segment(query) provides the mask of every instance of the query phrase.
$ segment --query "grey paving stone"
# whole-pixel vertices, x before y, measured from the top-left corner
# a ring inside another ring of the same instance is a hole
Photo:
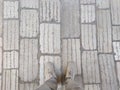
[[[120,40],[120,26],[113,26],[112,30],[113,28],[112,32],[113,36],[113,40]]]
[[[99,73],[100,75],[99,70],[98,59],[97,55],[97,51],[83,51],[82,56],[82,63],[83,73],[84,83],[91,83],[89,84],[94,83],[100,83],[100,77]]]
[[[60,24],[50,24],[44,23],[40,25],[40,49],[41,53],[58,54],[60,53]]]
[[[20,35],[23,37],[36,37],[38,35],[39,31],[39,25],[38,14],[37,10],[22,10],[21,13],[21,17],[20,30]]]
[[[18,1],[4,1],[4,18],[18,18]]]
[[[38,40],[36,39],[22,39],[20,43],[20,61],[19,72],[19,76],[22,81],[28,82],[29,81],[30,82],[36,79],[38,75],[38,61],[37,57],[38,51]]]
[[[0,37],[2,34],[2,26],[3,22],[2,24],[3,20],[2,22],[3,12],[3,8],[2,10],[3,4],[3,0],[0,0]]]
[[[38,8],[39,1],[38,3],[39,0],[20,0],[21,7],[24,8]]]
[[[15,69],[11,70],[3,70],[3,78],[2,82],[3,82],[2,86],[2,90],[18,90],[18,70],[13,70]]]
[[[57,76],[60,76],[61,74],[61,58],[58,56],[49,56],[45,55],[47,56],[41,56],[40,58],[40,62],[39,60],[40,68],[39,66],[40,70],[40,76],[39,74],[40,78],[39,76],[40,79],[39,84],[42,85],[47,79],[48,81],[48,75],[46,73],[46,69],[47,65],[46,64],[47,62],[51,62],[54,63],[55,71]]]
[[[97,13],[97,26],[98,34],[97,32],[98,40],[98,51],[104,53],[111,53],[112,51],[112,34],[110,33],[112,33],[111,29],[111,25],[110,12],[109,10],[98,10]]]
[[[80,43],[80,39],[63,39],[62,42],[62,61],[63,59],[62,63],[63,67],[62,66],[63,70],[63,72],[64,74],[67,67],[68,62],[70,61],[74,61],[76,65],[77,69],[77,74],[81,74],[81,58]]]
[[[95,3],[95,0],[80,0],[80,3],[83,4],[91,4]]]
[[[0,36],[0,75],[2,72],[2,63],[3,59],[2,58],[2,38]]]
[[[96,46],[97,42],[96,39],[97,35],[96,37],[97,30],[96,32],[96,26],[95,25],[87,24],[82,24],[81,27],[81,35],[82,43],[82,47],[86,50],[92,50],[96,49],[97,45]]]
[[[118,90],[117,81],[117,79],[115,69],[115,63],[113,57],[113,55],[109,54],[100,54],[99,57],[100,68],[101,76],[102,82],[101,80],[102,84],[102,90]]]
[[[114,54],[115,60],[119,61],[118,60],[120,61],[120,42],[113,42],[113,48],[115,55]]]
[[[81,23],[91,23],[95,22],[95,5],[82,5],[80,6],[81,10]]]
[[[80,35],[80,25],[79,20],[80,22],[79,6],[79,0],[70,0],[72,1],[66,0],[62,0],[61,3],[62,7],[61,5],[62,9],[61,7],[61,27],[62,35],[61,33],[62,37],[79,37]]]
[[[19,48],[19,24],[18,20],[8,20],[4,21],[4,31],[3,35],[4,41],[3,40],[4,44],[4,50],[18,50]]]
[[[98,84],[93,84],[89,85],[85,85],[85,89],[83,90],[101,90],[100,87],[100,85]]]
[[[112,24],[116,25],[120,25],[120,0],[110,0],[111,2],[111,6],[112,20]]]
[[[111,0],[96,0],[96,5],[98,9],[106,9],[110,7],[110,2],[109,1]]]
[[[60,0],[40,0],[40,22],[60,22]]]
[[[117,73],[119,84],[120,87],[120,62],[116,62],[117,72]]]
[[[3,57],[3,69],[7,69],[18,68],[18,64],[19,66],[18,61],[18,56],[19,58],[18,53],[19,52],[13,51],[9,52],[4,52]]]
[[[24,84],[19,84],[20,90],[35,90],[38,86],[38,84],[36,83],[26,83]]]
[[[0,90],[2,87],[2,76],[0,74]]]

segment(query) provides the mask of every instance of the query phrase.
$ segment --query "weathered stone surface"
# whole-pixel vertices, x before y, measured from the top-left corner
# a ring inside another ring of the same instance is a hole
[[[40,0],[40,22],[60,22],[60,0]]]
[[[2,87],[2,76],[0,74],[0,90]]]
[[[120,87],[120,62],[117,62],[116,65],[117,69],[117,73],[119,84]]]
[[[109,1],[111,0],[96,0],[96,4],[97,8],[102,9],[106,9],[110,7],[110,2]]]
[[[83,4],[91,4],[95,3],[95,0],[80,0],[80,3]]]
[[[81,23],[91,23],[95,22],[95,6],[93,5],[81,5]]]
[[[3,82],[2,86],[2,90],[18,90],[18,70],[3,70],[3,81],[1,82]]]
[[[39,86],[38,85],[37,83],[27,83],[23,84],[18,85],[20,86],[20,90],[37,90],[35,89]]]
[[[20,35],[23,37],[36,37],[38,35],[39,31],[39,25],[38,14],[37,10],[22,10],[21,13],[21,17],[20,30]]]
[[[3,0],[0,0],[0,37],[2,34],[2,30],[3,32],[2,28],[3,20],[2,22],[3,12],[3,8],[2,10],[3,4]]]
[[[61,33],[62,37],[79,37],[80,35],[80,22],[79,24],[80,20],[79,22],[80,17],[79,10],[79,0],[69,0],[71,1],[67,0],[62,0],[61,3],[62,6],[61,11],[61,27],[62,35]]]
[[[96,27],[97,26],[93,25],[88,24],[90,25],[86,24],[82,24],[81,27],[81,35],[82,43],[82,47],[86,50],[92,50],[96,49],[97,45],[96,46],[97,42],[96,39],[97,35],[96,37],[97,30],[96,32]]]
[[[53,62],[54,63],[56,75],[59,76],[61,75],[61,58],[58,56],[41,56],[40,59],[39,64],[40,62],[40,74],[39,79],[40,77],[40,82],[39,82],[41,86],[46,80],[48,80],[47,76],[48,77],[49,76],[45,73],[46,71],[46,67],[47,67],[46,63],[49,62]]]
[[[2,58],[2,38],[0,36],[0,75],[2,72],[2,63],[3,59]]]
[[[38,8],[39,1],[38,3],[38,1],[40,0],[20,0],[21,6],[21,7],[25,8],[23,7],[28,8]]]
[[[4,21],[4,31],[3,35],[4,41],[3,40],[4,44],[4,50],[18,50],[19,48],[19,24],[18,20],[8,20]]]
[[[10,51],[12,52],[4,52],[3,57],[4,61],[3,59],[3,69],[9,69],[14,68],[18,68],[18,52],[14,51]]]
[[[112,24],[116,25],[120,25],[120,0],[110,0],[111,2],[111,8],[112,20]]]
[[[100,85],[98,84],[94,84],[90,85],[85,85],[85,89],[83,90],[101,90],[100,87]]]
[[[97,13],[97,26],[98,34],[97,32],[98,40],[98,51],[104,53],[102,52],[107,53],[111,53],[112,51],[112,34],[110,33],[112,33],[111,29],[111,25],[110,12],[109,10],[98,10]]]
[[[41,53],[46,53],[55,54],[59,54],[60,52],[60,25],[58,24],[51,24],[43,23],[45,24],[41,24],[40,27],[40,49]]]
[[[115,60],[120,60],[120,42],[113,42],[113,48],[115,55],[114,54]]]
[[[100,54],[99,56],[99,60],[100,68],[101,76],[102,82],[101,80],[102,84],[102,90],[118,90],[117,81],[117,79],[115,69],[115,63],[113,57],[113,55],[107,54]]]
[[[112,30],[113,29],[112,31],[114,32],[112,32],[113,34],[113,40],[120,40],[120,26],[113,26]]]
[[[69,61],[74,61],[76,63],[77,71],[78,74],[81,74],[81,57],[80,44],[80,40],[78,39],[63,39],[62,42],[62,58],[63,62],[62,60],[63,68],[63,73],[65,73],[65,71],[67,67],[66,67]]]
[[[97,55],[97,51],[83,51],[82,56],[82,63],[83,73],[84,83],[100,83],[100,76],[99,73],[100,75],[99,70],[98,59]]]
[[[36,79],[38,75],[38,62],[37,58],[38,50],[38,40],[36,39],[22,39],[20,43],[20,64],[19,73],[20,71],[19,75],[21,80],[26,82],[27,81],[32,81]]]
[[[18,1],[4,1],[4,18],[18,18]]]

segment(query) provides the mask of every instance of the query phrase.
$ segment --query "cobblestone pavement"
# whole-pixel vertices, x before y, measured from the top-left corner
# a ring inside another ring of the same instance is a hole
[[[68,61],[75,61],[77,68],[77,73],[83,76],[83,80],[84,86],[84,90],[120,90],[120,0],[0,0],[0,90],[33,90],[39,85],[43,84],[46,78],[45,75],[45,63],[49,61],[54,62],[55,66],[55,71],[60,78],[62,72],[64,75]]]

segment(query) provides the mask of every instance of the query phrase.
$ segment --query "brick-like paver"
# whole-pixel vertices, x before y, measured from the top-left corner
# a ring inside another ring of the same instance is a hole
[[[2,11],[3,13],[3,8],[2,10],[3,4],[3,0],[0,0],[0,37],[2,34],[2,26],[3,20],[2,19],[3,15]]]
[[[96,5],[98,9],[108,9],[110,6],[110,2],[109,1],[111,0],[96,0]]]
[[[0,74],[0,90],[2,86],[2,78]]]
[[[83,4],[94,4],[95,2],[95,0],[80,0],[80,3]]]
[[[0,75],[2,72],[2,38],[0,38]]]
[[[114,26],[112,27],[113,31],[112,29],[113,33],[112,31],[113,36],[113,40],[120,40],[120,26]]]
[[[83,90],[101,90],[100,87],[100,85],[98,84],[95,84],[91,85],[85,85],[85,89]]]

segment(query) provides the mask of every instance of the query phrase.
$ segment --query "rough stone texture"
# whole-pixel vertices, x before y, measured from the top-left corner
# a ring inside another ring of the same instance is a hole
[[[107,9],[111,6],[109,4],[111,3],[109,1],[111,0],[96,0],[96,4],[97,8],[102,9]]]
[[[60,53],[60,25],[58,24],[51,24],[43,23],[45,24],[41,24],[40,27],[40,49],[41,53],[58,54]]]
[[[74,61],[76,63],[77,69],[77,73],[80,74],[81,74],[81,57],[80,44],[80,40],[78,39],[63,39],[62,42],[62,58],[63,62],[62,60],[63,69],[63,73],[65,73],[65,71],[67,67],[66,67],[68,62],[70,61]]]
[[[36,37],[38,35],[39,31],[39,25],[38,14],[37,10],[22,10],[21,13],[21,17],[20,30],[20,35],[23,37]]]
[[[55,22],[53,23],[57,22],[60,22],[60,0],[40,0],[40,22]]]
[[[111,6],[112,20],[112,24],[116,25],[120,25],[120,0],[110,0],[111,2]]]
[[[18,18],[18,1],[4,1],[4,18]]]
[[[112,30],[113,28],[112,32],[113,30],[113,40],[120,40],[120,26],[113,26]]]
[[[110,12],[109,10],[98,10],[97,13],[97,26],[98,34],[97,32],[98,40],[98,50],[99,52],[110,53],[112,52],[112,34],[110,33],[112,33],[111,29],[111,25]]]
[[[12,69],[14,70],[3,70],[3,79],[2,90],[18,90],[18,70]]]
[[[61,34],[63,38],[66,37],[79,37],[80,35],[80,23],[78,22],[80,22],[79,18],[80,20],[79,7],[79,0],[70,0],[72,1],[66,0],[62,0],[61,3],[62,7],[61,5],[62,9],[61,7],[61,28],[62,34]]]
[[[81,5],[81,23],[91,23],[95,22],[95,6],[93,5]]]
[[[38,84],[36,83],[26,83],[24,84],[20,84],[20,90],[35,90],[38,86]]]
[[[95,0],[80,0],[80,3],[83,4],[91,4],[95,3]]]
[[[4,50],[18,50],[19,48],[19,24],[18,20],[8,20],[4,21],[4,31],[3,35],[4,41],[3,40],[4,44]]]
[[[39,64],[40,62],[40,68],[39,66],[40,70],[40,72],[39,79],[40,77],[40,82],[39,82],[41,86],[46,80],[48,80],[47,76],[48,77],[49,76],[45,73],[46,71],[46,67],[47,67],[46,63],[49,62],[53,62],[54,64],[56,75],[59,76],[61,75],[61,58],[58,56],[41,56],[40,59]]]
[[[120,60],[120,42],[113,42],[113,48],[115,55],[114,54],[115,60]]]
[[[4,52],[3,57],[4,61],[3,59],[3,69],[9,69],[14,68],[18,68],[18,52],[14,51],[10,51],[12,52]]]
[[[2,10],[3,4],[3,0],[0,0],[0,37],[2,34],[2,23],[3,25],[2,21],[3,23],[2,19],[3,15],[2,16],[3,8]]]
[[[0,74],[0,90],[1,90],[2,84],[2,76]]]
[[[100,85],[98,84],[94,84],[90,85],[85,85],[85,89],[83,90],[101,90],[100,87]]]
[[[100,76],[99,73],[100,75],[99,70],[98,59],[97,55],[97,51],[83,51],[82,56],[82,63],[83,73],[84,83],[100,83]]]
[[[38,40],[36,39],[22,39],[20,43],[20,64],[19,73],[20,71],[19,75],[21,80],[27,82],[28,81],[32,81],[36,79],[38,75],[38,61],[37,57],[38,51]]]
[[[2,72],[2,63],[3,59],[2,58],[2,38],[0,36],[0,75]]]
[[[117,73],[119,84],[120,87],[120,62],[117,62],[116,65],[117,69]]]
[[[38,8],[39,2],[38,1],[40,0],[20,0],[21,6],[23,8]]]
[[[118,90],[117,81],[117,79],[115,69],[115,64],[114,60],[113,55],[109,54],[100,54],[99,57],[100,68],[101,76],[102,82],[101,80],[102,84],[102,90]]]
[[[81,34],[82,44],[82,48],[84,48],[86,50],[92,50],[96,49],[97,45],[96,46],[97,42],[96,39],[97,35],[96,37],[97,30],[96,32],[96,27],[97,26],[93,25],[88,24],[90,25],[86,24],[82,24],[81,27]]]

